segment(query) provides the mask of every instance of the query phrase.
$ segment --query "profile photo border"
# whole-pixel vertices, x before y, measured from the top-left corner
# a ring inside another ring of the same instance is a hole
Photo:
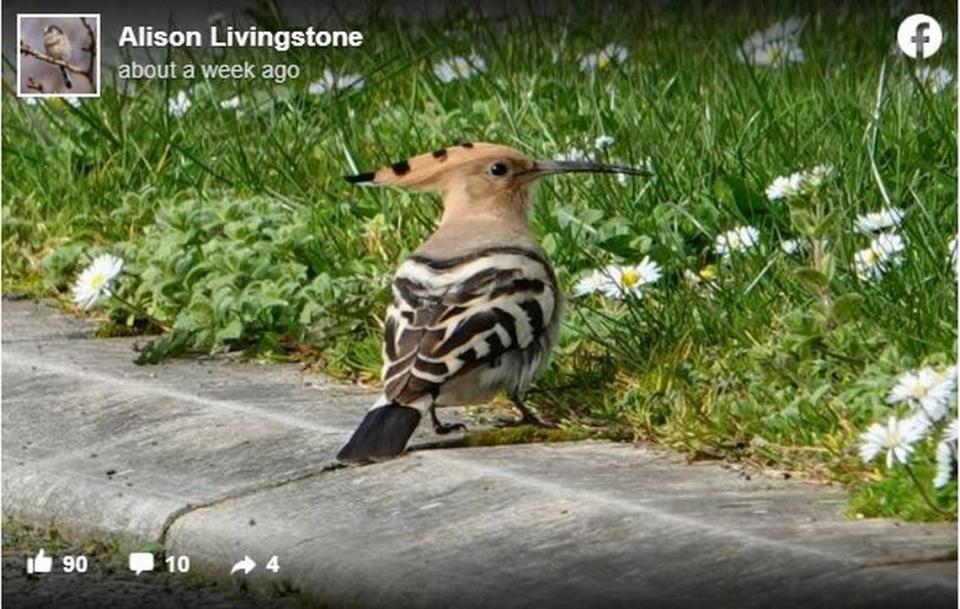
[[[101,13],[84,12],[80,13],[17,13],[16,52],[17,56],[16,69],[16,98],[59,98],[66,97],[89,98],[97,98],[101,96],[101,87],[103,52],[101,41],[101,31],[102,27]],[[89,93],[49,93],[33,91],[21,91],[22,81],[21,75],[23,54],[20,50],[22,38],[21,25],[24,18],[53,18],[64,19],[81,18],[95,19],[96,51],[96,71],[94,87],[94,91]]]

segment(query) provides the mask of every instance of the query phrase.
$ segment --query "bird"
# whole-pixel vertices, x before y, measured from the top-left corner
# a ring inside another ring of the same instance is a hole
[[[484,403],[504,390],[521,414],[520,423],[544,424],[524,403],[524,395],[538,371],[547,360],[558,335],[563,301],[552,264],[530,230],[529,219],[533,203],[532,188],[542,176],[578,172],[647,175],[643,169],[583,160],[533,160],[513,148],[499,144],[463,142],[344,179],[355,185],[400,187],[409,191],[440,193],[444,207],[436,230],[399,266],[392,280],[392,300],[384,320],[382,392],[336,457],[343,463],[371,463],[400,456],[425,413],[431,417],[435,433],[445,434],[466,428],[461,424],[442,423],[437,416],[436,408]]]
[[[52,58],[67,63],[71,60],[72,46],[69,39],[58,25],[50,24],[44,31],[43,35],[44,47],[47,55]],[[61,65],[60,68],[64,84],[67,89],[72,89],[72,83],[70,79],[66,68]]]

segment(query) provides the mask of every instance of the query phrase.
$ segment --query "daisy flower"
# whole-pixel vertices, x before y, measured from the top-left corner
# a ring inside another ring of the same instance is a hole
[[[873,240],[870,246],[856,253],[854,259],[854,268],[857,275],[861,280],[869,280],[876,279],[882,276],[892,267],[900,265],[902,261],[901,253],[905,248],[905,242],[899,235],[888,233],[883,233]]]
[[[629,294],[642,295],[642,288],[658,281],[662,274],[660,266],[646,255],[638,264],[631,266],[618,266],[612,265],[590,273],[579,281],[574,288],[574,295],[579,296],[590,293],[602,293],[605,297],[620,299]]]
[[[108,293],[110,285],[120,273],[123,265],[123,259],[107,254],[103,254],[94,259],[92,263],[80,274],[72,290],[74,302],[85,310],[91,308],[100,298],[103,294]]]
[[[832,175],[834,168],[829,164],[820,164],[808,170],[797,171],[788,176],[777,176],[764,191],[770,201],[791,199],[803,195],[810,194],[818,188]]]
[[[186,92],[182,90],[180,90],[175,98],[168,99],[168,114],[177,117],[181,117],[185,115],[192,104]]]
[[[559,154],[557,159],[563,161],[586,161],[590,160],[589,157],[585,151],[579,148],[573,148],[567,152]]]
[[[34,106],[38,105],[39,101],[37,97],[24,97],[26,98],[22,98],[24,103],[29,106]]]
[[[359,88],[363,86],[364,80],[362,76],[358,74],[346,74],[338,75],[326,68],[319,79],[310,83],[308,86],[307,92],[312,95],[322,95],[332,91],[342,91],[354,87]]]
[[[926,431],[926,427],[922,422],[915,418],[898,419],[894,416],[890,416],[886,425],[879,423],[872,424],[861,436],[859,451],[861,459],[866,462],[870,462],[882,453],[885,453],[886,467],[891,468],[895,462],[906,464],[914,448],[914,444],[922,438]]]
[[[715,242],[714,249],[717,254],[727,258],[733,253],[745,251],[752,248],[758,244],[759,238],[759,231],[755,228],[751,226],[738,226],[721,234],[716,237]]]
[[[235,109],[239,108],[240,102],[239,96],[234,96],[228,99],[222,100],[219,105],[223,109]]]
[[[801,193],[802,181],[801,174],[795,173],[789,176],[777,176],[766,189],[765,192],[770,201],[789,199],[797,196]]]
[[[467,57],[459,56],[442,60],[433,66],[433,71],[436,77],[443,83],[448,83],[460,79],[465,79],[470,78],[486,70],[486,64],[485,60],[474,53]]]
[[[607,135],[603,135],[595,139],[595,148],[601,151],[605,150],[611,147],[615,141],[613,137]]]
[[[905,213],[903,209],[896,207],[884,207],[880,211],[859,215],[855,222],[855,230],[862,234],[869,234],[886,229],[899,227],[903,220]]]
[[[775,23],[765,30],[753,33],[741,46],[738,52],[738,56],[740,60],[752,65],[778,67],[791,63],[802,63],[805,59],[804,51],[797,45],[796,38],[804,22],[798,17],[793,17],[784,21]]]
[[[914,404],[920,409],[931,422],[936,422],[944,417],[955,394],[956,384],[956,370],[952,367],[944,371],[939,372],[930,367],[926,367],[918,370],[903,373],[898,377],[896,385],[890,391],[886,399],[887,403],[892,404],[903,402]]]
[[[803,180],[805,189],[809,192],[818,188],[830,177],[834,174],[834,166],[830,164],[819,164],[806,171]]]
[[[783,253],[789,256],[799,253],[805,246],[805,242],[799,239],[787,239],[780,242],[780,248]]]
[[[951,71],[943,67],[934,67],[924,66],[917,69],[915,73],[916,77],[921,84],[935,94],[939,93],[947,88],[953,80],[954,77]]]
[[[748,62],[754,65],[764,66],[779,67],[792,63],[801,63],[805,61],[805,53],[793,40],[782,40],[780,41],[773,41],[751,49],[744,49],[744,54],[748,57]]]
[[[580,60],[580,69],[583,71],[589,71],[602,70],[608,68],[611,63],[620,63],[625,62],[629,54],[626,48],[622,45],[615,43],[611,43],[599,51],[585,55]]]
[[[947,259],[954,271],[955,275],[960,275],[960,267],[958,267],[957,244],[957,236],[953,236],[948,243],[948,257]]]
[[[947,425],[942,438],[937,447],[936,454],[937,473],[933,483],[936,488],[941,488],[947,484],[951,479],[957,476],[957,451],[958,429],[957,419],[955,419]]]
[[[74,108],[79,108],[81,104],[81,98],[75,95],[65,95],[60,98],[69,105]]]

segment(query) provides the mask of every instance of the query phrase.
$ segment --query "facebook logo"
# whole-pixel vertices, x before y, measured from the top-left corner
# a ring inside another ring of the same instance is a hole
[[[923,14],[913,14],[902,21],[899,27],[897,37],[898,44],[903,53],[914,59],[925,59],[935,54],[942,43],[942,31],[938,22],[930,16]]]

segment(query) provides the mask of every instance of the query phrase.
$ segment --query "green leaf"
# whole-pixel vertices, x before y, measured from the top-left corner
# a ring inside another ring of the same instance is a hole
[[[790,217],[791,223],[795,230],[808,236],[815,237],[818,231],[818,225],[812,213],[806,209],[798,207],[790,207]]]
[[[239,319],[233,319],[224,327],[218,331],[214,339],[216,343],[221,344],[231,341],[239,340],[243,336],[244,330],[244,326]]]
[[[864,298],[860,293],[848,293],[837,298],[832,307],[832,314],[838,321],[847,322],[855,320],[861,308]]]
[[[826,287],[829,283],[827,276],[817,269],[810,267],[801,267],[795,270],[795,275],[802,281],[812,287],[817,289]]]

